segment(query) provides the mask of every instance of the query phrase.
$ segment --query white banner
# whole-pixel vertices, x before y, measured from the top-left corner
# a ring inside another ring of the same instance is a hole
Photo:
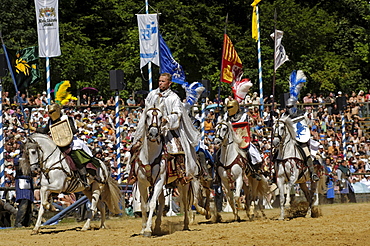
[[[59,28],[58,5],[58,0],[35,0],[36,18],[37,23],[38,39],[39,53],[39,57],[55,57],[61,55],[60,47],[59,34]]]
[[[285,61],[289,60],[288,56],[287,56],[284,48],[282,44],[281,44],[283,36],[283,31],[277,30],[276,31],[276,38],[275,57],[275,72]],[[274,33],[273,33],[270,35],[273,40],[274,38]]]
[[[158,27],[158,23],[157,14],[138,14],[137,16],[139,32],[140,50],[140,70],[144,66],[150,61],[160,67],[159,56]]]

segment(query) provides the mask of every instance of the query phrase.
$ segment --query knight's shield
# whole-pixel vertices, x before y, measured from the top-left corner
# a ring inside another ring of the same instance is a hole
[[[246,148],[249,146],[251,138],[250,137],[250,127],[248,122],[240,122],[238,123],[232,123],[233,128],[236,134],[244,140],[240,145],[240,148]]]
[[[304,117],[298,117],[292,121],[294,122],[293,126],[295,130],[296,134],[296,139],[297,141],[302,143],[306,143],[309,141],[311,134],[310,135],[310,130],[308,126]]]
[[[73,133],[68,120],[66,119],[61,121],[60,121],[52,125],[51,124],[50,130],[52,138],[56,145],[60,147],[64,147],[70,145],[73,139]]]

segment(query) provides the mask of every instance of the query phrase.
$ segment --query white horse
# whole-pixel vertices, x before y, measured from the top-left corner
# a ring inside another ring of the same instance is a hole
[[[273,145],[278,152],[275,170],[277,177],[277,184],[280,196],[280,215],[279,220],[283,220],[285,216],[285,212],[284,209],[290,207],[290,190],[295,183],[298,183],[304,193],[309,205],[308,211],[306,217],[311,217],[311,209],[314,203],[315,198],[314,193],[316,189],[317,183],[312,181],[310,172],[305,162],[304,163],[305,158],[299,150],[297,146],[295,129],[294,129],[292,120],[287,116],[283,116],[276,121],[273,127],[274,134]],[[307,180],[311,182],[311,189],[309,190],[306,184]],[[284,193],[287,194],[285,199]],[[309,155],[308,158],[312,158]],[[283,206],[285,201],[285,207]]]
[[[86,189],[82,183],[76,178],[68,164],[63,154],[49,136],[42,134],[36,133],[29,136],[24,146],[23,154],[20,160],[21,169],[34,171],[37,169],[41,169],[41,183],[40,194],[41,204],[38,215],[38,218],[32,233],[36,235],[39,231],[44,210],[51,208],[48,200],[50,193],[73,192],[77,192],[82,191],[88,197],[91,202],[91,209],[92,213],[90,218],[88,218],[82,229],[84,231],[90,229],[90,222],[99,208],[101,212],[101,228],[105,228],[105,203],[113,214],[117,214],[122,212],[119,207],[120,197],[120,191],[117,183],[110,175],[108,169],[105,164],[101,161],[101,167],[97,169],[97,174],[102,181],[98,182],[89,175],[88,180],[91,188]]]
[[[178,176],[168,177],[168,165],[172,165],[169,158],[171,158],[164,150],[163,137],[161,133],[162,115],[160,108],[150,107],[145,111],[141,117],[145,117],[145,133],[143,137],[139,152],[137,157],[134,156],[133,171],[137,177],[141,200],[142,220],[142,227],[141,234],[145,236],[152,236],[152,219],[158,200],[158,209],[155,223],[154,232],[159,233],[165,201],[163,190],[163,185],[173,182],[177,180]],[[193,202],[192,190],[197,191],[198,189],[199,181],[196,179],[196,175],[193,175],[194,180],[189,183],[181,184],[177,181],[177,187],[179,191],[182,203],[184,206],[184,230],[189,230],[189,212],[190,206]],[[152,193],[149,203],[148,201],[149,195],[148,188],[152,187]],[[194,189],[189,189],[191,184]],[[145,213],[149,210],[149,214]]]
[[[243,140],[235,134],[231,124],[225,121],[222,121],[216,125],[215,145],[220,145],[220,158],[219,162],[222,164],[216,168],[221,179],[222,186],[225,190],[228,201],[233,211],[234,216],[234,220],[240,220],[237,210],[242,208],[240,200],[241,189],[243,188],[247,199],[247,214],[251,221],[254,217],[255,207],[255,202],[258,196],[262,196],[267,192],[268,188],[267,178],[263,177],[260,182],[251,177],[251,167],[247,159],[246,152],[239,148],[239,145]],[[235,197],[232,190],[235,184]],[[247,183],[247,175],[249,180]],[[235,206],[237,202],[238,208]],[[260,207],[262,212],[263,207]]]

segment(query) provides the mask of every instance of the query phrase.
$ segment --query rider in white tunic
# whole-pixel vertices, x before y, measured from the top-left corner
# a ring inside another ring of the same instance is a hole
[[[226,120],[230,121],[233,125],[235,123],[248,122],[248,118],[247,114],[240,111],[240,109],[239,104],[237,100],[228,101],[227,106],[228,113],[224,115]],[[256,146],[249,142],[248,146],[242,147],[241,148],[245,150],[248,154],[249,155],[247,155],[250,160],[255,173],[253,174],[257,180],[261,180],[260,173],[259,175],[261,165],[263,160]]]
[[[186,182],[192,178],[192,175],[196,173],[195,167],[197,167],[196,162],[197,159],[194,147],[198,145],[200,138],[200,134],[194,127],[191,120],[182,103],[178,95],[171,90],[170,87],[172,83],[172,76],[167,73],[160,74],[159,83],[159,87],[148,94],[145,104],[145,112],[150,107],[156,107],[161,109],[163,114],[162,121],[162,130],[164,133],[165,139],[164,139],[166,148],[168,154],[172,155],[176,158],[175,162],[180,161],[181,163],[181,156],[185,155],[185,170],[178,170]],[[138,146],[138,142],[142,142],[145,132],[145,117],[141,117],[137,129],[133,143],[134,146]]]

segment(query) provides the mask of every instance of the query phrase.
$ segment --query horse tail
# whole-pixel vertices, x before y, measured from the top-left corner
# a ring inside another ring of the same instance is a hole
[[[106,183],[104,191],[102,194],[102,199],[106,204],[107,205],[109,210],[114,214],[118,214],[122,213],[122,211],[120,207],[121,193],[118,184],[118,182],[111,177],[109,176]]]

